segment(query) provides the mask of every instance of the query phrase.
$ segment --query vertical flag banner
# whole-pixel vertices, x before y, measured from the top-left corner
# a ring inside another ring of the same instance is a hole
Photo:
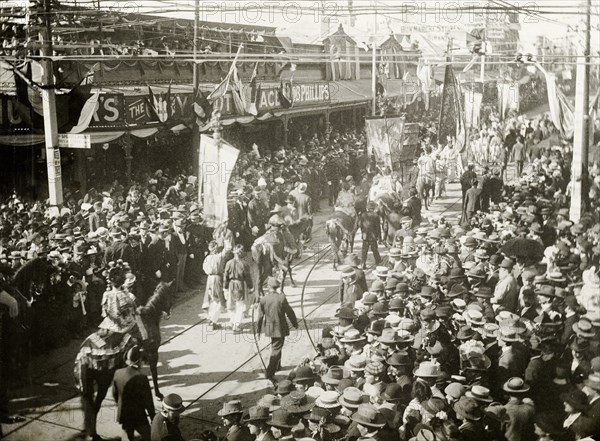
[[[543,71],[547,85],[547,91],[549,106],[552,122],[558,129],[564,139],[572,139],[574,132],[574,110],[562,91],[557,87],[555,74]]]
[[[223,97],[227,93],[231,79],[235,72],[236,77],[237,75],[237,70],[236,63],[243,46],[241,43],[238,50],[230,68],[227,75],[215,89],[211,92],[207,98],[208,100],[213,102]]]
[[[392,167],[392,163],[389,139],[388,136],[388,132],[385,118],[367,118],[365,121],[366,125],[367,141],[367,146],[369,155],[375,153],[378,162],[382,163],[386,166]]]
[[[240,151],[221,139],[217,140],[208,135],[202,134],[200,138],[200,185],[205,217],[206,225],[212,228],[215,228],[228,219],[228,211],[227,204],[228,188],[230,177],[236,163]]]
[[[455,138],[457,142],[455,148],[462,152],[466,146],[465,112],[464,114],[462,96],[460,86],[454,74],[451,64],[446,64],[445,71],[442,98],[438,127],[438,142],[445,144],[449,138]]]
[[[148,86],[149,94],[148,98],[148,102],[150,109],[156,118],[162,123],[167,123],[171,116],[171,85],[170,83],[168,89],[165,95],[161,94],[155,94],[150,86]]]

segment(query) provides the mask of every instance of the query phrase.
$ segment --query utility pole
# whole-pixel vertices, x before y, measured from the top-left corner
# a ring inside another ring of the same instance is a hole
[[[377,0],[375,0],[374,7],[375,5],[374,14],[374,26],[372,40],[372,115],[375,116],[377,108],[377,64],[376,60],[377,42],[378,23],[377,10]]]
[[[197,58],[198,52],[198,31],[200,19],[200,0],[195,0],[194,19],[193,48],[193,99],[196,100],[198,95],[199,85],[199,78]],[[194,171],[199,171],[200,166],[199,161],[200,137],[198,121],[196,116],[194,116],[192,126],[193,131],[192,136],[193,150],[193,159],[192,163]],[[199,183],[199,189],[200,187],[200,181]]]
[[[587,207],[588,193],[589,189],[587,184],[588,178],[589,123],[590,125],[589,110],[589,84],[591,25],[591,0],[585,0],[586,12],[583,39],[577,46],[578,51],[577,64],[575,113],[574,132],[572,174],[571,178],[572,188],[570,212],[570,219],[574,222],[579,222],[584,211]]]
[[[488,11],[486,8],[485,13],[484,21],[485,25],[483,30],[482,41],[482,53],[481,57],[480,76],[480,80],[482,84],[482,90],[484,89],[485,73],[486,54],[487,42],[487,29],[489,24],[488,21]]]
[[[44,0],[44,12],[45,26],[44,30],[40,32],[40,39],[42,44],[41,55],[41,62],[43,70],[42,79],[42,89],[41,93],[42,97],[46,155],[49,197],[51,206],[60,207],[63,203],[63,194],[60,151],[58,147],[58,128],[56,112],[56,102],[54,84],[52,54],[52,27],[50,11],[51,11],[51,0]]]

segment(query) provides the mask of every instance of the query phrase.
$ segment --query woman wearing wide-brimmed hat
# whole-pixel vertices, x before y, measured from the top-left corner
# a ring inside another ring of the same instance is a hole
[[[589,404],[587,395],[582,391],[576,388],[573,388],[568,392],[561,394],[560,399],[563,401],[564,409],[567,415],[565,420],[563,426],[574,433],[577,439],[583,438],[582,437],[584,430],[581,426],[583,421],[580,417],[582,413],[586,412]]]
[[[254,406],[248,409],[248,414],[242,420],[248,428],[251,435],[254,436],[256,441],[275,441],[275,438],[271,432],[269,427],[266,423],[270,418],[270,412],[268,407]]]
[[[482,412],[477,403],[474,399],[464,396],[455,403],[453,407],[457,417],[463,423],[459,426],[459,430],[464,440],[483,440],[487,439],[487,434],[485,430],[485,427],[481,421],[483,416]]]
[[[352,416],[351,419],[357,424],[358,430],[363,438],[368,437],[368,438],[379,439],[377,435],[381,429],[383,429],[386,423],[385,417],[383,415],[373,404],[360,404]]]
[[[292,439],[291,434],[292,427],[293,427],[298,423],[298,418],[293,415],[284,409],[278,409],[273,412],[269,420],[267,420],[266,424],[271,427],[271,432],[275,439]]]

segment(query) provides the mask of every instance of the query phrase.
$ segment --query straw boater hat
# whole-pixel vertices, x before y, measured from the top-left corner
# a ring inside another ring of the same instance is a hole
[[[513,377],[506,381],[503,386],[503,390],[509,394],[516,395],[522,394],[528,392],[530,388],[521,377]]]
[[[351,328],[344,332],[344,336],[339,340],[342,343],[351,343],[358,342],[366,340],[366,337],[362,334],[357,329]]]
[[[366,398],[360,390],[355,387],[351,386],[344,389],[342,394],[338,399],[339,404],[349,409],[358,409],[359,405],[364,403]]]

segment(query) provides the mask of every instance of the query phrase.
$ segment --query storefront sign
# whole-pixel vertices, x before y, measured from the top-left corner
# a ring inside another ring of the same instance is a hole
[[[7,133],[11,129],[20,128],[25,126],[24,122],[15,108],[13,102],[14,96],[0,94],[0,127],[3,133]]]
[[[330,94],[329,83],[314,83],[310,84],[293,84],[291,87],[291,93],[294,106],[299,105],[306,105],[318,103],[329,103],[330,99]]]
[[[293,83],[287,82],[283,84],[284,92],[287,97],[291,97],[292,107],[299,107],[322,104],[328,104],[330,101],[330,86],[328,82],[310,83]],[[279,97],[279,86],[263,86],[261,89],[258,104],[258,108],[259,112],[264,112],[270,110],[283,109]]]
[[[58,146],[61,148],[89,149],[91,148],[91,136],[88,134],[58,134]]]

